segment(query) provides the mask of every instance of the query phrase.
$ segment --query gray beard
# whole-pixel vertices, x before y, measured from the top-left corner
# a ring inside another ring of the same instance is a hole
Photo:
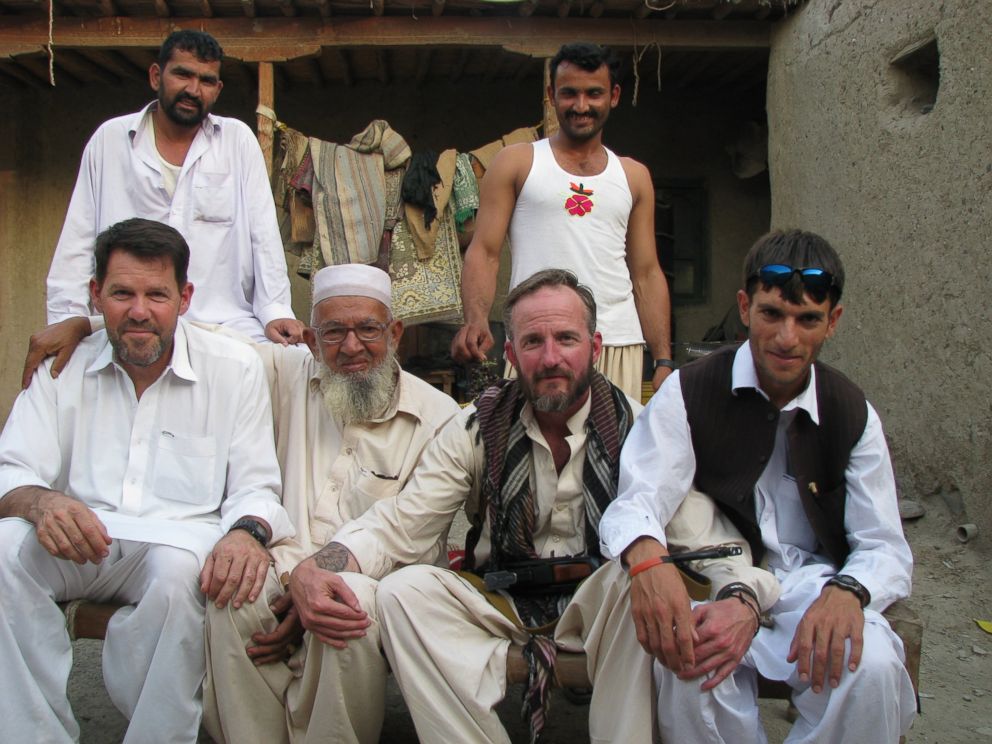
[[[370,421],[383,415],[392,401],[397,383],[395,358],[395,350],[389,350],[379,364],[363,373],[347,374],[333,371],[324,364],[320,363],[319,382],[325,408],[332,417],[343,425]]]

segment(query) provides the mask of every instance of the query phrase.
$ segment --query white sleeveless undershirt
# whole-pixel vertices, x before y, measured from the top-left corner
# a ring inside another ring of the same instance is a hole
[[[162,156],[157,147],[155,131],[151,113],[148,113],[143,120],[143,124],[147,129],[147,133],[151,138],[155,152],[162,167],[163,186],[171,199],[174,195],[176,186],[182,167],[181,165],[177,166],[169,162]]]
[[[607,167],[597,176],[577,176],[568,173],[557,163],[547,138],[533,144],[533,164],[516,202],[509,228],[512,261],[511,288],[538,271],[548,268],[565,268],[575,273],[581,282],[592,289],[597,303],[597,326],[607,346],[619,346],[644,343],[633,297],[631,281],[625,258],[627,225],[632,206],[632,196],[623,167],[618,157],[607,148]]]

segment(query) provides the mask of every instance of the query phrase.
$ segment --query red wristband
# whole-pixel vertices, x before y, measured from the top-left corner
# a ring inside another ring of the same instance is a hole
[[[655,566],[660,565],[666,562],[666,556],[657,556],[645,560],[633,566],[629,570],[630,579],[634,577],[638,574]]]

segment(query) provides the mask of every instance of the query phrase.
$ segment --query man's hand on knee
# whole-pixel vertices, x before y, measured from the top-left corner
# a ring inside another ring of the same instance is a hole
[[[820,595],[807,610],[798,626],[792,642],[787,660],[798,664],[799,679],[804,682],[809,681],[817,694],[822,691],[829,675],[829,683],[832,688],[838,687],[843,672],[847,638],[852,643],[847,669],[855,672],[860,662],[863,646],[864,614],[858,597],[850,591],[833,586],[825,586]]]
[[[235,608],[240,608],[245,601],[254,602],[261,592],[270,562],[269,552],[246,530],[234,529],[218,541],[205,563],[200,575],[200,590],[221,609],[230,601]]]
[[[320,567],[313,556],[297,565],[290,577],[290,590],[303,627],[324,643],[340,649],[345,648],[349,640],[364,637],[371,622],[366,612],[362,609],[358,598],[339,574]]]
[[[757,609],[750,609],[735,597],[698,605],[693,610],[693,617],[696,623],[696,632],[699,640],[694,649],[696,664],[683,670],[678,676],[684,680],[694,679],[712,673],[701,685],[701,689],[710,690],[717,686],[733,672],[748,649],[752,640],[758,629]]]
[[[291,656],[301,644],[304,631],[298,612],[293,602],[291,593],[287,591],[273,602],[269,607],[280,623],[269,633],[254,633],[251,638],[253,644],[247,648],[247,653],[256,666],[284,660]]]
[[[39,543],[53,556],[84,564],[88,561],[98,565],[109,553],[108,546],[112,543],[107,530],[94,511],[80,501],[57,491],[34,486],[13,489],[6,497],[14,507],[6,516],[22,516],[34,525]],[[16,508],[16,502],[23,502],[23,511]]]
[[[677,569],[671,564],[659,564],[639,572],[631,578],[631,610],[638,640],[645,651],[656,658],[669,669],[678,672],[695,665],[694,644],[697,640],[687,592]],[[633,544],[624,554],[624,560],[632,569],[645,560],[668,552],[657,542],[649,538],[642,538]]]

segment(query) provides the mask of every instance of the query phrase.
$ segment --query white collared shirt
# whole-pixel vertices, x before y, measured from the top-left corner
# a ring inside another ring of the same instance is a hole
[[[143,519],[155,526],[143,540],[184,546],[181,537],[185,524],[216,525],[215,538],[227,531],[238,518],[252,514],[268,521],[275,541],[295,534],[280,502],[280,473],[273,444],[271,410],[262,366],[256,354],[243,344],[191,327],[180,319],[169,366],[138,400],[131,379],[115,361],[105,330],[84,339],[58,378],[51,379],[50,360],[33,377],[30,387],[18,396],[0,438],[0,495],[28,484],[53,488],[79,499],[100,514],[112,513],[113,524],[126,523],[132,540]]]
[[[635,423],[622,452],[618,498],[605,513],[600,527],[604,553],[617,558],[637,537],[646,536],[665,542],[663,526],[670,520],[694,482],[696,464],[678,371],[669,377]],[[866,429],[853,449],[846,471],[845,527],[851,552],[840,573],[851,575],[871,591],[873,608],[881,609],[910,593],[912,555],[901,528],[894,479],[888,450],[877,413],[869,403]],[[755,487],[756,514],[769,566],[788,592],[799,576],[808,577],[834,573],[827,558],[816,553],[817,542],[801,504],[795,481],[787,471],[787,429],[798,408],[805,409],[814,423],[819,424],[814,368],[806,388],[783,408],[772,455]],[[762,395],[749,344],[744,343],[736,353],[732,373],[732,389],[753,388]]]
[[[150,119],[155,101],[137,113],[108,120],[98,128],[86,146],[64,224],[48,276],[48,323],[74,316],[91,315],[87,282],[94,272],[93,253],[96,236],[111,225],[134,216],[156,220],[176,228],[187,239],[191,254],[189,277],[195,288],[187,319],[226,325],[255,340],[264,341],[264,325],[278,318],[292,318],[289,279],[272,196],[260,148],[249,127],[236,119],[208,115],[195,136],[178,176],[173,197],[168,194],[162,163],[155,146]],[[102,328],[102,318],[90,317],[93,328]]]

